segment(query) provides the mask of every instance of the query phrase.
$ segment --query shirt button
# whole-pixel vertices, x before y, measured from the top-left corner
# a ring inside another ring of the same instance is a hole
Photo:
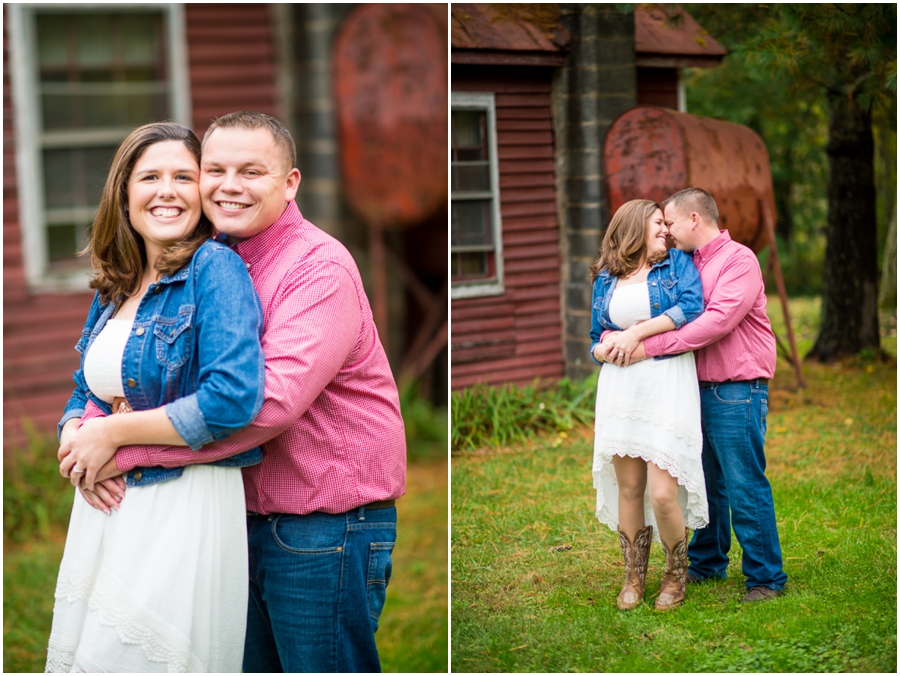
[[[136,472],[133,472],[133,479],[136,481],[141,481],[142,477],[142,472],[138,471],[134,471]]]
[[[653,286],[656,286],[656,282],[654,281],[655,282],[651,282],[652,287]]]
[[[251,268],[251,264],[249,263],[245,263],[245,268],[249,270]]]
[[[143,327],[140,327],[136,329],[135,334],[138,336],[142,336],[144,333],[145,332]]]
[[[654,308],[659,308],[659,304],[654,304]]]
[[[129,378],[128,380],[127,378],[126,384],[130,387],[134,387],[136,386],[136,382],[133,378]]]

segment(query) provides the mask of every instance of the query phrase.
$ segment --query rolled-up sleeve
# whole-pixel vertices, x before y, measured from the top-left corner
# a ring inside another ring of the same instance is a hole
[[[262,317],[259,301],[244,263],[234,252],[223,247],[198,251],[194,281],[196,288],[195,338],[198,379],[196,392],[167,404],[166,413],[181,437],[194,450],[212,441],[225,438],[246,427],[258,415],[264,395],[265,364],[260,341]]]

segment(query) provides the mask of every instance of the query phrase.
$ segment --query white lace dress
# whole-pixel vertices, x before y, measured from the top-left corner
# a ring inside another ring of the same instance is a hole
[[[109,516],[91,507],[76,493],[56,589],[46,672],[241,672],[248,594],[246,513],[240,469],[197,465],[187,467],[180,478],[144,486],[127,488],[119,510]],[[121,359],[132,321],[111,319],[93,344],[84,364],[90,390],[106,401],[122,395]]]
[[[667,359],[647,359],[622,368],[606,362],[602,367],[599,376],[596,405],[593,480],[597,492],[596,517],[615,531],[618,526],[618,489],[612,456],[640,458],[653,463],[677,479],[679,486],[678,500],[688,528],[695,529],[705,527],[709,521],[705,484],[701,460],[702,445],[699,390],[693,353],[687,353]],[[610,319],[617,325],[626,329],[639,321],[651,319],[648,286],[643,283],[616,286],[610,305]],[[648,493],[644,493],[645,525],[653,525],[653,539],[659,542],[658,528]]]

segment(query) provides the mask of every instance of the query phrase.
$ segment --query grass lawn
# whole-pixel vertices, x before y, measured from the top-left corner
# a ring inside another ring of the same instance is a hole
[[[452,667],[454,672],[740,672],[897,672],[896,365],[859,358],[837,365],[802,364],[808,388],[797,392],[792,368],[781,360],[770,390],[767,455],[788,584],[785,596],[756,606],[738,603],[745,589],[738,542],[733,540],[728,579],[689,588],[684,607],[664,615],[651,610],[664,563],[660,546],[653,545],[644,606],[626,614],[616,610],[615,599],[625,575],[616,534],[595,520],[591,478],[592,430],[583,428],[505,448],[463,452],[452,459]],[[799,299],[790,304],[801,355],[810,348],[818,323],[818,301]],[[886,319],[883,346],[896,356],[896,324]],[[769,304],[774,326],[785,342],[777,299]]]
[[[392,558],[393,574],[376,638],[384,672],[446,672],[448,659],[447,579],[447,462],[443,459],[421,459],[409,465],[407,480],[408,493],[398,504],[398,542]],[[53,593],[64,541],[71,495],[56,473],[55,448],[52,453],[32,453],[42,461],[26,459],[14,467],[8,462],[4,476],[4,649],[3,672],[43,672],[53,606]],[[18,535],[17,539],[5,537],[11,532]]]

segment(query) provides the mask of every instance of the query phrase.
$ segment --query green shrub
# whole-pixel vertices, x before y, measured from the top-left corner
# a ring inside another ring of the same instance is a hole
[[[46,540],[54,529],[66,530],[74,494],[71,484],[60,476],[57,455],[58,445],[55,438],[37,433],[26,423],[28,444],[26,449],[14,449],[4,460],[3,496],[4,506],[4,538],[17,542],[36,539]]]
[[[499,447],[522,441],[544,432],[566,432],[578,425],[591,424],[594,415],[597,375],[592,375],[582,381],[561,380],[553,387],[540,387],[536,380],[532,385],[520,388],[508,384],[498,387],[479,385],[454,393],[451,398],[451,450],[455,452],[478,449],[486,446]]]
[[[419,395],[417,384],[413,383],[400,390],[400,402],[407,442],[407,456],[409,460],[446,457],[448,434],[447,411],[446,407],[437,406]]]

